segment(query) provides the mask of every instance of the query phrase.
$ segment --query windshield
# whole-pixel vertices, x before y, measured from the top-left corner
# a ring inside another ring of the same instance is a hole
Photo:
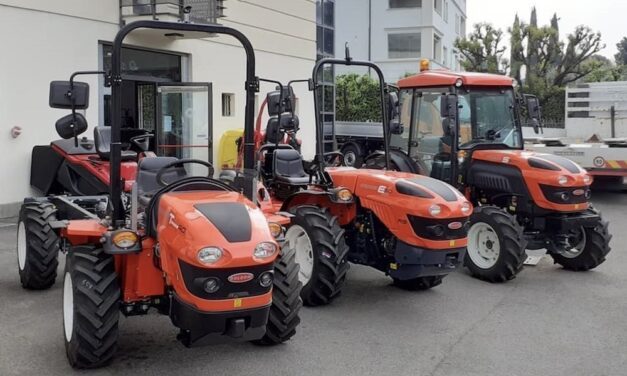
[[[470,149],[478,144],[502,144],[512,148],[521,148],[521,135],[516,126],[515,101],[513,90],[497,89],[477,89],[469,88],[460,93],[459,98],[460,112],[459,149]]]

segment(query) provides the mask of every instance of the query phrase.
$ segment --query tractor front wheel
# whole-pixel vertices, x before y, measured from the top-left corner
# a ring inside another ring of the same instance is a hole
[[[341,293],[349,266],[347,261],[348,249],[344,237],[344,231],[339,225],[337,217],[331,215],[327,209],[309,205],[297,206],[291,211],[294,216],[285,236],[287,247],[296,250],[295,258],[300,268],[298,276],[303,286],[301,296],[305,305],[314,306],[328,304]]]
[[[412,279],[406,280],[401,280],[394,278],[393,282],[395,286],[405,290],[412,291],[418,291],[427,290],[431,288],[435,287],[441,284],[442,280],[445,276],[443,274],[438,276],[432,276],[420,277]]]
[[[59,246],[59,237],[49,223],[56,219],[56,208],[50,202],[33,202],[23,204],[19,214],[17,238],[17,253],[20,282],[25,289],[46,289],[52,286],[55,282],[57,274]]]
[[[95,368],[104,366],[111,362],[116,352],[118,336],[120,290],[114,266],[114,260],[112,256],[104,253],[102,248],[81,246],[71,248],[67,255],[64,275],[63,298],[63,316],[65,347],[68,360],[72,368]]]
[[[300,294],[302,285],[298,278],[299,268],[295,258],[295,250],[288,247],[283,247],[280,254],[275,262],[274,271],[274,277],[272,297],[272,305],[270,309],[269,318],[266,327],[266,333],[264,337],[253,343],[261,345],[274,345],[282,343],[290,339],[296,332],[296,328],[300,322],[299,312],[303,304]]]
[[[569,249],[558,251],[555,246],[548,246],[549,253],[556,263],[560,264],[564,269],[576,271],[586,271],[596,267],[605,261],[605,257],[611,250],[609,243],[612,237],[608,230],[608,222],[604,220],[599,216],[595,225],[590,227],[583,227],[579,230],[571,243],[573,247]]]
[[[468,235],[467,251],[464,263],[474,277],[491,282],[503,282],[513,279],[522,269],[526,256],[526,241],[523,234],[523,229],[514,216],[495,206],[478,206],[470,218],[471,225]]]

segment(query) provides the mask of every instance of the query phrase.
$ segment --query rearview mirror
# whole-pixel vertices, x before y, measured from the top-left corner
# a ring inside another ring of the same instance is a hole
[[[89,105],[89,84],[82,82],[75,82],[71,86],[69,81],[53,81],[50,83],[49,98],[49,105],[51,108],[70,109],[87,109]]]
[[[295,108],[295,98],[294,93],[292,87],[283,87],[283,96],[282,94],[283,103],[280,103],[281,97],[281,93],[280,88],[267,94],[267,104],[268,112],[269,116],[275,116],[285,112],[293,112]]]
[[[391,134],[400,135],[402,135],[404,131],[404,126],[398,121],[392,121],[390,124],[390,130]]]
[[[457,124],[457,119],[459,110],[458,97],[456,94],[445,94],[441,96],[440,110],[440,114],[442,119],[442,123],[443,131],[445,135],[451,135]]]
[[[61,138],[65,139],[69,139],[73,137],[77,136],[85,132],[88,126],[87,121],[84,116],[80,113],[73,114],[69,114],[61,118],[56,122],[55,127],[58,134]]]
[[[537,97],[533,95],[525,95],[526,100],[528,117],[529,117],[535,133],[538,134],[541,126],[540,122],[541,120],[541,107],[539,101]]]
[[[388,102],[388,118],[392,123],[392,120],[396,119],[400,114],[400,104],[398,94],[395,92],[390,92],[387,94]]]

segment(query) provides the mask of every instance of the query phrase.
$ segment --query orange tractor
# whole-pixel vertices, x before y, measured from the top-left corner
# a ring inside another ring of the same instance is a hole
[[[320,305],[329,303],[341,293],[350,262],[371,266],[391,276],[396,286],[411,290],[426,289],[439,285],[443,277],[460,265],[465,253],[467,225],[472,206],[462,195],[449,185],[435,179],[410,173],[374,170],[359,170],[349,167],[329,167],[333,164],[342,165],[342,153],[323,151],[324,138],[318,91],[322,88],[316,81],[325,65],[351,65],[371,68],[379,77],[384,134],[386,138],[390,129],[388,110],[393,113],[396,107],[393,95],[386,97],[384,78],[378,66],[370,62],[354,61],[347,56],[346,60],[322,59],[315,65],[309,85],[314,94],[316,118],[316,154],[312,161],[303,161],[302,155],[285,139],[286,135],[295,140],[300,121],[294,112],[294,98],[291,84],[267,95],[267,106],[270,117],[262,145],[258,149],[258,167],[260,179],[265,186],[262,201],[272,211],[292,214],[285,236],[287,246],[296,251],[296,259],[300,267],[299,277],[303,285],[301,296],[306,305]],[[398,132],[401,127],[395,122],[393,132]],[[393,104],[386,107],[385,98]]]
[[[84,139],[79,143],[76,137],[87,129],[86,119],[76,110],[88,107],[88,85],[77,81],[51,83],[50,105],[56,108],[72,108],[72,114],[57,122],[57,131],[66,141],[35,149],[52,157],[33,160],[34,169],[45,170],[40,164],[51,163],[55,154],[62,159],[59,175],[49,174],[49,185],[61,185],[54,189],[71,193],[25,199],[19,220],[17,248],[20,278],[24,288],[39,289],[50,287],[54,283],[59,249],[67,255],[63,280],[63,317],[65,348],[69,362],[74,368],[90,368],[104,366],[113,359],[119,337],[118,324],[120,312],[126,316],[146,314],[152,308],[170,317],[173,324],[180,329],[179,339],[187,346],[231,340],[244,340],[266,345],[282,343],[292,337],[299,322],[300,284],[294,250],[279,247],[280,224],[269,222],[252,197],[212,177],[213,167],[202,160],[147,156],[138,159],[137,153],[122,149],[121,136],[121,50],[124,38],[132,31],[140,28],[188,31],[230,35],[241,43],[247,56],[245,127],[252,138],[254,97],[258,87],[254,51],[245,35],[229,27],[150,21],[139,21],[125,26],[118,33],[113,44],[112,69],[109,79],[112,86],[112,127],[99,130],[95,148]],[[98,187],[105,180],[109,193],[78,197],[76,190]],[[190,176],[185,166],[208,168],[207,176]],[[73,180],[63,180],[66,170],[69,175],[83,174]],[[98,167],[98,171],[87,169],[90,164]],[[244,160],[246,166],[253,166],[252,160]],[[240,184],[255,184],[240,180]],[[71,188],[63,188],[64,181]]]
[[[475,205],[469,232],[465,264],[474,276],[492,282],[501,282],[513,279],[521,269],[526,258],[526,250],[546,249],[555,262],[570,270],[589,270],[601,264],[610,250],[608,224],[589,203],[592,178],[580,166],[563,157],[524,151],[523,147],[522,116],[526,112],[537,133],[540,127],[541,110],[537,98],[529,95],[519,96],[514,89],[512,78],[496,75],[423,69],[419,74],[402,79],[398,83],[400,96],[402,120],[406,127],[403,133],[391,135],[391,153],[395,169],[426,175],[450,183],[461,191]],[[367,165],[383,165],[376,157],[368,160]]]

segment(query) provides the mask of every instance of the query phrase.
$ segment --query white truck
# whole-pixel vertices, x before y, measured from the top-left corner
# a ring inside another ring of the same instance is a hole
[[[565,125],[563,129],[546,128],[541,135],[525,134],[526,148],[530,150],[558,155],[569,158],[588,170],[591,175],[595,176],[595,184],[606,187],[623,189],[627,187],[627,81],[578,84],[578,85],[566,88]]]

